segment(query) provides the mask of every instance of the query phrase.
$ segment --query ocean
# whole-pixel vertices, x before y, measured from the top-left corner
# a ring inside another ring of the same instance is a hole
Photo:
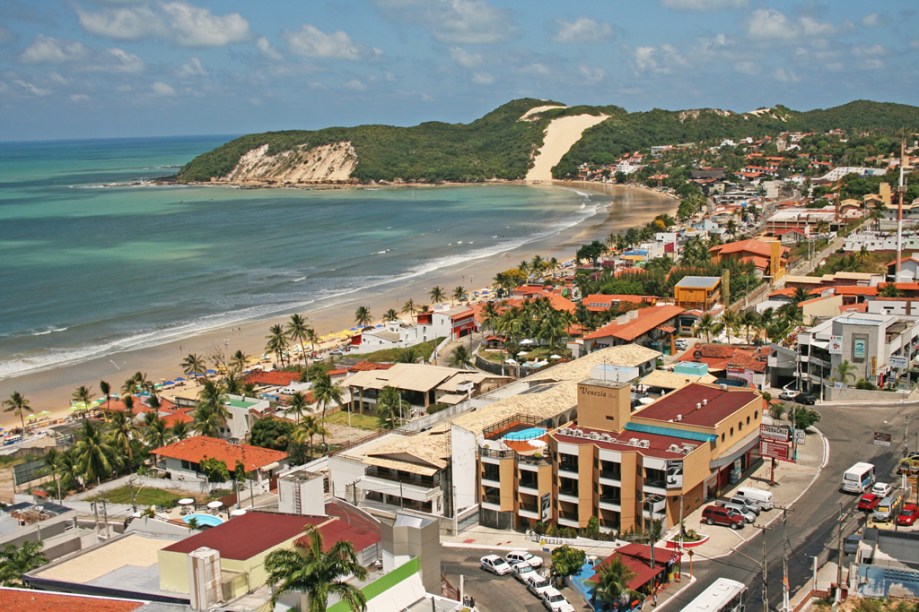
[[[150,179],[174,174],[189,159],[230,139],[208,136],[17,143],[0,144],[0,381],[139,348],[158,345],[226,326],[333,304],[357,292],[381,289],[476,260],[495,257],[525,245],[551,244],[552,237],[606,210],[614,198],[567,188],[502,185],[424,188],[315,190],[301,189],[240,189],[222,186],[167,186],[150,184]],[[492,279],[461,277],[468,290],[489,285]]]

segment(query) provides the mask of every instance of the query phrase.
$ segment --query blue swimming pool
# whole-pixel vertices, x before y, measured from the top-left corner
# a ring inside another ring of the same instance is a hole
[[[214,527],[222,524],[224,521],[219,517],[207,514],[199,514],[195,513],[184,516],[182,520],[186,523],[190,523],[192,519],[196,519],[198,525],[206,527]]]
[[[546,429],[539,427],[532,427],[525,429],[511,432],[503,436],[502,440],[519,441],[525,441],[541,437],[546,434]]]

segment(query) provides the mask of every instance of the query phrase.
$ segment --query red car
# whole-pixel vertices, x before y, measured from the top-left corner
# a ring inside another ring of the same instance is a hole
[[[919,505],[912,503],[906,503],[902,508],[900,513],[897,518],[897,524],[901,526],[912,526],[916,520],[919,513]]]
[[[733,510],[717,505],[710,505],[703,510],[702,519],[706,524],[711,525],[717,524],[731,527],[733,529],[742,529],[744,526],[744,519],[741,514]]]
[[[858,510],[869,512],[873,512],[880,502],[882,498],[877,495],[870,493],[865,493],[860,499],[857,506]]]

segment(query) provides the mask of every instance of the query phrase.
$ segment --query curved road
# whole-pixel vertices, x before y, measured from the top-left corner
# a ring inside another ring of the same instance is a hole
[[[866,461],[876,464],[878,479],[898,484],[900,479],[894,472],[899,459],[903,455],[908,413],[913,421],[910,438],[916,439],[918,408],[906,409],[895,402],[865,407],[845,407],[817,406],[822,418],[818,426],[829,442],[829,461],[815,482],[788,511],[786,530],[781,519],[772,523],[766,534],[769,609],[780,610],[782,602],[782,560],[785,555],[785,530],[790,550],[788,557],[789,581],[792,595],[812,577],[813,557],[818,557],[818,567],[830,560],[837,560],[837,529],[840,511],[851,511],[844,523],[843,537],[855,531],[861,513],[854,509],[858,496],[840,493],[839,488],[843,471],[857,461]],[[677,610],[699,594],[718,577],[730,578],[748,584],[747,610],[763,610],[762,575],[763,540],[760,534],[738,548],[739,552],[723,558],[705,560],[699,553],[694,557],[693,568],[698,581],[668,602],[667,609]],[[889,447],[874,446],[873,431],[890,432],[893,444]],[[775,509],[765,515],[771,519],[781,509]],[[809,437],[806,443],[818,443],[816,437]]]

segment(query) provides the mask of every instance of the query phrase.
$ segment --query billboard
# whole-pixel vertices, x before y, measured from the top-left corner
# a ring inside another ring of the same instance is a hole
[[[760,444],[760,455],[765,458],[772,458],[784,460],[788,460],[790,457],[790,444],[787,442],[783,442],[761,439]]]
[[[843,352],[843,337],[831,335],[828,346],[828,350],[829,354],[834,354],[841,355]]]
[[[790,428],[787,426],[778,426],[761,424],[760,429],[760,435],[761,439],[783,442],[789,441],[791,437]]]
[[[541,509],[540,516],[542,521],[545,521],[549,519],[551,515],[551,493],[546,493],[541,498]]]
[[[667,460],[666,465],[666,489],[682,489],[683,485],[683,460],[680,459],[676,460]]]

